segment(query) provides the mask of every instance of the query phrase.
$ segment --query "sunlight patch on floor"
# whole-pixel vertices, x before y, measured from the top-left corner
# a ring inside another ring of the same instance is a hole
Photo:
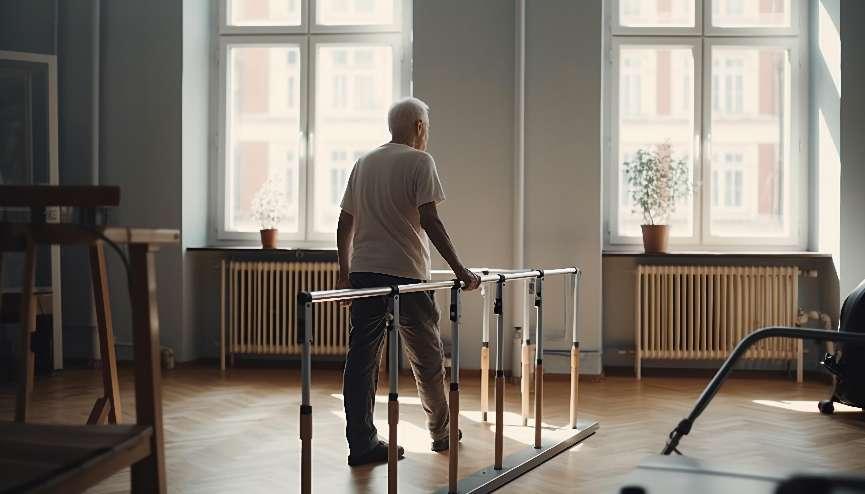
[[[419,426],[405,420],[400,420],[398,427],[399,443],[405,448],[407,452],[432,454],[430,447],[431,438],[425,426]],[[511,412],[505,412],[503,436],[508,439],[527,445],[534,445],[534,421],[530,420],[528,426],[522,426],[521,415]],[[461,411],[460,416],[475,423],[488,431],[491,437],[495,434],[495,412],[489,412],[487,422],[481,422],[481,413],[477,411]],[[542,426],[544,439],[563,440],[573,434],[574,430],[567,428],[562,428],[543,422]],[[382,438],[386,438],[388,429],[387,420],[375,420],[374,422]],[[344,423],[345,417],[343,412],[339,410],[330,410],[330,413],[337,417]],[[376,396],[376,403],[387,403],[387,396]],[[342,399],[342,395],[338,394],[330,395],[337,399]],[[471,433],[469,430],[463,429],[464,434]],[[414,398],[419,406],[419,400]],[[401,405],[404,400],[400,399]],[[410,398],[407,403],[411,404]]]
[[[528,426],[522,426],[522,420],[520,415],[512,412],[504,412],[504,422],[503,435],[507,438],[528,445],[534,444],[534,424],[532,420],[529,420]],[[573,429],[561,429],[548,423],[542,422],[542,434],[545,439],[563,439],[573,434]],[[460,416],[477,423],[484,424],[481,419],[481,413],[478,411],[461,411]],[[487,429],[493,434],[495,430],[495,412],[488,412]]]
[[[753,403],[760,405],[800,412],[813,413],[819,413],[817,401],[786,401],[764,400],[753,400]],[[860,408],[853,407],[838,403],[834,403],[834,407],[835,413],[844,412],[861,412]]]
[[[416,453],[435,454],[430,449],[431,439],[427,430],[412,423],[402,420],[398,424],[398,442],[407,452]],[[389,426],[386,420],[374,420],[374,424],[378,430],[380,438],[387,439]],[[340,418],[344,425],[345,420],[345,416],[342,411],[334,410],[330,410],[330,413],[339,418]]]

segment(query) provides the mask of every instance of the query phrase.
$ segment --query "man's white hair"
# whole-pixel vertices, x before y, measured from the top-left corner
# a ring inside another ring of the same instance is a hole
[[[416,121],[420,120],[429,123],[429,106],[419,98],[409,97],[398,101],[392,105],[388,113],[388,126],[391,134],[395,137],[403,137],[412,133]]]

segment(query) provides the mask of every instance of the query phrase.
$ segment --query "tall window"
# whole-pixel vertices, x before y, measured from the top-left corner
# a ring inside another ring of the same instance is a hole
[[[609,63],[606,73],[607,155],[605,177],[609,188],[607,206],[608,244],[639,243],[642,214],[632,202],[622,166],[641,149],[648,150],[670,142],[675,160],[683,160],[689,167],[693,193],[679,205],[669,221],[674,243],[690,246],[721,247],[740,244],[751,248],[803,248],[807,231],[803,221],[807,216],[807,160],[803,142],[807,75],[799,61],[807,32],[802,26],[806,0],[610,0]]]
[[[282,240],[332,242],[341,198],[349,172],[359,156],[388,140],[386,113],[392,102],[409,93],[410,65],[405,56],[409,52],[408,3],[403,0],[220,0],[217,95],[220,121],[216,131],[219,149],[215,231],[219,239],[253,239],[259,227],[254,221],[251,206],[254,195],[269,178],[285,191],[286,204],[279,225]]]

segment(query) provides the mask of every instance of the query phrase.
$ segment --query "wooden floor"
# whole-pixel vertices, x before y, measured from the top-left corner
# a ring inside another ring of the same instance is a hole
[[[209,367],[174,369],[164,379],[164,408],[169,491],[175,493],[243,493],[296,492],[298,483],[299,448],[297,421],[299,392],[298,371],[274,369],[236,369],[224,375]],[[852,410],[829,417],[816,414],[816,401],[829,393],[827,384],[807,383],[803,385],[780,378],[739,378],[729,381],[680,448],[688,455],[752,468],[785,466],[824,470],[865,471],[865,414]],[[708,379],[702,378],[645,377],[641,383],[630,377],[611,377],[581,384],[581,412],[600,421],[599,433],[506,487],[500,492],[616,492],[617,482],[645,456],[659,452],[670,429],[683,417]],[[314,492],[385,492],[386,466],[355,469],[347,468],[339,371],[317,369],[314,374]],[[424,418],[411,379],[401,378],[401,440],[408,457],[399,463],[401,492],[427,492],[446,484],[447,455],[430,453]],[[84,370],[69,370],[36,383],[33,421],[60,423],[84,423],[101,381],[96,373]],[[466,435],[460,448],[462,475],[492,464],[492,434],[490,425],[479,422],[479,388],[476,377],[463,380],[461,427]],[[545,422],[559,426],[567,421],[568,382],[555,378],[548,380]],[[506,414],[505,454],[524,447],[531,441],[531,431],[519,426],[516,414]],[[128,492],[128,472],[122,472],[90,491],[94,493]],[[125,419],[131,422],[134,411],[130,371],[124,370],[121,381]],[[5,420],[13,415],[12,390],[0,391],[0,417]],[[386,436],[386,391],[381,389],[376,415],[381,435]],[[518,411],[518,388],[512,385],[507,388],[507,411]]]

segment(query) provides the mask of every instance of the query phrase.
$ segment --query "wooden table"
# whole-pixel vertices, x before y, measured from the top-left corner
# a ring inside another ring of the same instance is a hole
[[[96,400],[88,420],[88,424],[121,423],[121,411],[116,358],[105,256],[105,241],[129,245],[131,265],[135,250],[147,245],[150,250],[163,243],[175,243],[179,241],[179,233],[175,230],[159,230],[110,227],[86,227],[68,224],[47,224],[37,225],[10,223],[0,223],[0,257],[4,251],[25,251],[24,279],[22,285],[22,307],[20,311],[22,319],[22,340],[28,343],[35,328],[35,297],[23,295],[33,292],[35,284],[36,244],[88,245],[90,252],[90,265],[101,354],[104,395]],[[26,422],[34,378],[34,353],[29,345],[19,345],[19,369],[24,378],[18,380],[18,388],[15,421]]]
[[[62,427],[25,424],[32,390],[34,356],[29,344],[19,345],[19,368],[23,377],[18,383],[15,418],[20,424],[0,425],[0,451],[13,452],[12,457],[0,454],[0,470],[10,483],[17,482],[19,486],[9,488],[54,492],[77,492],[127,466],[132,466],[133,492],[165,492],[165,474],[162,423],[160,350],[154,254],[160,244],[179,242],[179,232],[175,230],[156,230],[109,227],[91,228],[59,224],[28,225],[0,223],[0,251],[25,249],[25,277],[22,290],[22,341],[27,342],[35,327],[35,308],[33,292],[35,269],[35,246],[39,243],[67,245],[89,244],[103,360],[103,381],[106,395],[98,399],[88,423],[120,422],[120,406],[115,353],[111,328],[104,246],[106,241],[127,245],[129,254],[129,287],[134,333],[136,414],[137,426],[92,426]],[[79,436],[91,439],[78,441]]]
[[[119,189],[111,187],[0,186],[0,207],[28,207],[31,213],[30,223],[0,223],[0,252],[20,251],[25,253],[21,303],[21,334],[18,355],[19,374],[16,397],[15,424],[0,424],[0,486],[0,491],[49,492],[78,492],[124,467],[132,466],[132,492],[166,492],[163,442],[160,349],[154,254],[160,245],[180,242],[178,230],[143,229],[95,226],[95,208],[119,205]],[[136,426],[53,426],[26,424],[33,385],[34,357],[30,339],[35,329],[35,273],[37,244],[89,246],[92,278],[103,367],[103,396],[97,399],[88,420],[89,424],[120,423],[121,411],[105,255],[105,243],[127,246],[126,264],[132,317],[135,366]],[[45,213],[49,207],[68,206],[82,208],[83,224],[47,223]]]

